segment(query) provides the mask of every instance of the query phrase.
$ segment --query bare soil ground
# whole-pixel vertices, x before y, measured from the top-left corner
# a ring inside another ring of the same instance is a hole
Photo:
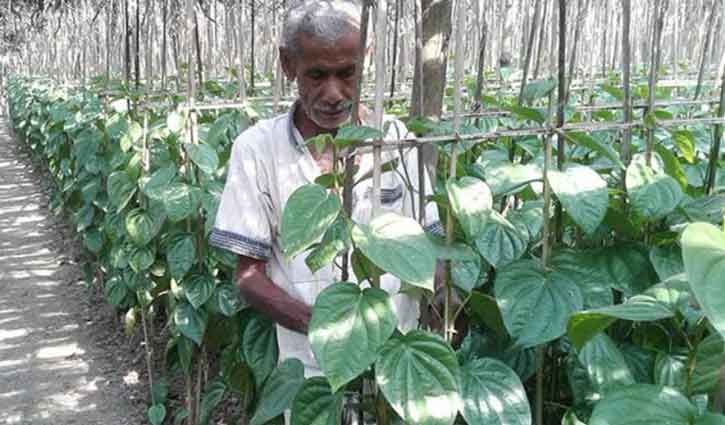
[[[139,343],[123,335],[116,313],[103,300],[97,289],[83,282],[78,259],[79,243],[74,232],[48,210],[48,184],[12,138],[7,121],[0,116],[0,424],[67,425],[133,425],[144,424],[146,407],[143,366]]]

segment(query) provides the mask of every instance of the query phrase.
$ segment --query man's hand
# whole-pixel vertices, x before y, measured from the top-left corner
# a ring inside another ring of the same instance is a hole
[[[243,296],[255,310],[266,315],[271,319],[284,327],[294,331],[307,334],[309,322],[311,315],[311,308],[301,301],[295,299],[269,279],[265,271],[266,262],[240,255],[236,277],[236,282]]]

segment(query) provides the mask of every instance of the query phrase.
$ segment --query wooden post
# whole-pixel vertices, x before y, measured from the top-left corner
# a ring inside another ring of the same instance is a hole
[[[393,0],[395,7],[395,12],[393,34],[393,43],[391,55],[392,64],[391,65],[391,77],[390,98],[393,98],[395,93],[396,73],[396,65],[398,48],[399,30],[399,26],[400,16],[402,5],[401,0]]]
[[[566,75],[566,37],[567,29],[566,25],[567,5],[567,0],[559,0],[559,36],[558,65],[558,89],[557,112],[557,128],[563,127],[565,120],[565,110],[568,94]],[[561,241],[563,229],[563,213],[561,205],[557,202],[555,210],[555,233],[557,242]],[[565,139],[559,134],[557,137],[557,168],[562,171],[564,165],[566,152]],[[537,425],[544,425],[541,421]]]

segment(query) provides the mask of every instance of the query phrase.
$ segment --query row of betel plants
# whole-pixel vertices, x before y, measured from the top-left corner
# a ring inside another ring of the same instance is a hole
[[[210,392],[210,394],[219,394],[218,388],[217,387],[217,391],[213,392]],[[455,274],[454,275],[455,277]]]
[[[659,126],[679,116],[713,116],[711,107],[670,106],[643,114],[644,125],[633,137],[634,158],[627,165],[620,157],[621,134],[609,131],[574,132],[564,135],[565,161],[559,168],[550,161],[545,181],[564,213],[557,219],[553,207],[544,214],[544,143],[540,137],[501,138],[493,143],[461,143],[456,146],[459,158],[454,176],[446,175],[453,147],[440,147],[439,185],[429,198],[438,204],[443,218],[449,210],[455,218],[454,244],[448,246],[425,232],[416,221],[388,212],[366,224],[351,222],[340,196],[343,177],[332,174],[296,191],[286,205],[282,225],[282,244],[289,257],[304,253],[311,269],[331,263],[339,250],[350,249],[356,282],[339,282],[325,289],[314,304],[309,340],[325,378],[314,378],[304,383],[298,398],[321,400],[300,412],[296,423],[321,423],[340,414],[342,395],[366,376],[379,390],[363,400],[362,407],[375,410],[378,420],[390,420],[390,413],[408,423],[531,423],[531,400],[541,400],[546,423],[725,423],[719,402],[720,368],[725,358],[721,303],[702,295],[716,288],[725,235],[711,225],[722,223],[725,195],[705,193],[705,174],[713,141],[712,129],[703,125]],[[431,295],[435,265],[437,259],[450,259],[449,282],[464,300],[471,327],[457,352],[445,339],[424,330],[399,333],[388,294],[376,286],[376,274],[389,273]],[[545,81],[533,83],[524,98],[532,105],[518,105],[514,97],[503,93],[485,98],[488,103],[511,112],[511,117],[472,121],[458,130],[461,134],[547,123],[552,114],[549,97],[557,84]],[[621,111],[575,112],[576,96],[566,108],[566,122],[621,122]],[[610,82],[584,95],[585,103],[622,101],[616,75]],[[375,130],[350,128],[330,140],[340,152],[357,139],[381,137]],[[408,124],[418,132],[432,134],[448,133],[451,126],[416,120]],[[646,132],[652,131],[656,141],[650,160],[646,160]],[[545,216],[553,221],[551,239],[541,240]],[[544,244],[555,245],[546,267],[541,263]],[[639,84],[634,90],[636,98],[647,98],[647,87]],[[671,89],[657,89],[657,100],[671,99]],[[713,254],[697,255],[712,248]]]
[[[235,415],[246,423],[279,422],[278,395],[274,391],[297,379],[290,368],[277,366],[276,334],[272,323],[246,306],[233,284],[236,257],[206,244],[224,182],[224,172],[234,137],[265,111],[251,106],[243,110],[198,115],[196,138],[190,142],[187,113],[129,108],[126,96],[104,105],[90,89],[54,89],[52,82],[15,78],[9,84],[9,103],[15,130],[26,147],[46,166],[54,186],[50,208],[67,214],[74,224],[87,256],[87,281],[100,280],[107,301],[118,308],[128,329],[143,332],[149,386],[149,422],[156,425],[164,422],[206,424],[217,407],[230,397],[239,400],[240,410]],[[169,391],[183,377],[185,404],[168,415]],[[162,370],[157,369],[159,353],[152,353],[159,341],[165,344]],[[160,335],[154,335],[153,319],[165,323]],[[142,100],[131,95],[131,104]]]

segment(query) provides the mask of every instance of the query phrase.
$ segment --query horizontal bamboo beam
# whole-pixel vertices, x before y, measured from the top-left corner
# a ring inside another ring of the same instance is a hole
[[[456,142],[493,140],[504,137],[516,137],[550,135],[559,132],[585,132],[623,130],[629,128],[645,127],[643,120],[630,123],[617,122],[607,123],[581,123],[567,124],[560,128],[554,127],[540,127],[495,131],[479,133],[413,138],[407,138],[385,141],[383,151],[392,151],[404,147],[413,147],[429,143],[438,144],[447,144]],[[708,118],[674,119],[657,121],[657,127],[670,127],[684,125],[694,125],[699,124],[708,125],[725,124],[725,118],[712,117]],[[375,144],[374,140],[358,143],[356,153],[365,153],[372,152],[372,148]]]

